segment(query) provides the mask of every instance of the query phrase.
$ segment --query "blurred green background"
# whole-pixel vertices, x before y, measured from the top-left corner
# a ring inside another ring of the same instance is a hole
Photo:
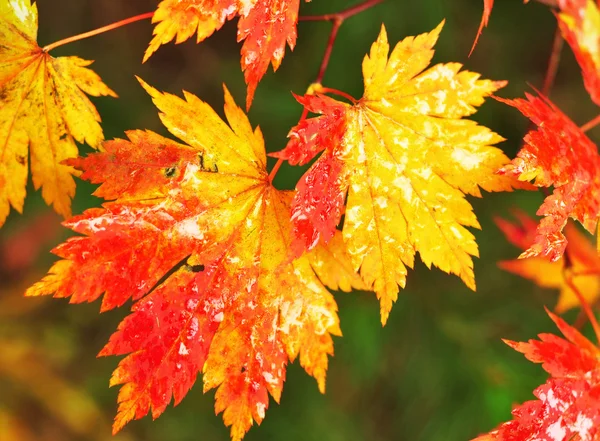
[[[262,427],[251,430],[245,439],[299,441],[468,440],[510,418],[511,405],[532,398],[531,391],[546,378],[543,371],[503,344],[501,338],[528,339],[540,332],[555,332],[542,307],[553,307],[558,295],[497,269],[496,261],[516,257],[520,251],[509,245],[493,222],[493,215],[507,217],[514,206],[533,214],[543,198],[540,193],[486,194],[482,200],[472,200],[483,229],[476,232],[481,256],[475,263],[478,291],[472,293],[456,277],[416,264],[385,328],[381,328],[376,297],[368,293],[336,294],[344,337],[338,338],[328,374],[327,392],[324,396],[296,363],[290,366],[280,406],[272,402]],[[30,185],[23,217],[13,212],[0,234],[0,438],[4,441],[54,440],[217,441],[229,439],[228,430],[213,410],[213,391],[203,395],[200,380],[177,409],[171,407],[154,423],[150,417],[130,423],[117,437],[110,437],[110,422],[116,410],[117,388],[108,389],[108,381],[119,360],[94,358],[128,310],[128,306],[99,315],[99,304],[69,305],[65,300],[22,298],[24,289],[43,275],[55,259],[48,251],[69,236],[57,216],[50,212]],[[509,80],[509,84],[499,95],[513,98],[542,84],[556,24],[548,7],[535,3],[524,5],[518,0],[497,2],[489,25],[471,59],[467,57],[480,20],[483,2],[479,0],[388,1],[348,20],[342,27],[323,83],[358,97],[362,95],[361,62],[384,22],[392,44],[406,36],[429,31],[445,18],[446,24],[437,47],[435,62],[457,61],[488,78]],[[125,130],[145,127],[166,135],[149,98],[134,78],[136,74],[159,89],[178,94],[185,88],[222,111],[222,83],[226,83],[240,104],[246,99],[234,21],[199,46],[192,40],[180,45],[165,45],[143,66],[140,60],[153,30],[149,22],[140,22],[97,37],[58,48],[53,55],[73,55],[96,60],[93,68],[121,97],[94,99],[103,120],[106,138],[122,137]],[[316,76],[330,30],[329,22],[300,23],[297,50],[288,52],[278,73],[269,72],[260,84],[249,116],[253,124],[262,126],[270,152],[285,146],[287,132],[297,122],[302,110],[289,92],[303,93]],[[155,9],[157,0],[39,0],[41,45]],[[591,119],[597,112],[584,90],[578,68],[569,48],[565,48],[552,97],[578,124]],[[508,138],[500,147],[512,158],[529,123],[515,110],[490,99],[474,118]],[[336,12],[360,1],[318,0],[301,6],[301,15]],[[99,204],[91,185],[78,181],[74,214]],[[304,169],[284,166],[275,181],[278,188],[292,188]],[[577,312],[569,312],[566,318],[572,322]]]

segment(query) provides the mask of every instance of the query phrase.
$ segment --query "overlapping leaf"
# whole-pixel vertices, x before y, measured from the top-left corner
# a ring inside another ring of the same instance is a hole
[[[374,287],[381,304],[382,321],[385,322],[398,292],[398,285],[404,288],[408,266],[412,268],[417,251],[425,264],[459,276],[470,288],[475,289],[472,256],[478,253],[474,237],[465,227],[480,227],[465,194],[480,196],[480,187],[488,191],[509,191],[515,182],[495,173],[509,160],[494,144],[503,140],[499,135],[463,117],[473,114],[486,97],[504,85],[501,81],[480,80],[478,74],[461,70],[459,63],[438,64],[424,71],[433,56],[433,47],[442,28],[442,23],[433,32],[402,40],[391,53],[384,28],[363,63],[365,86],[364,98],[351,105],[321,95],[300,97],[300,102],[310,111],[322,115],[304,121],[292,130],[288,147],[275,155],[295,163],[306,163],[321,151],[325,151],[299,183],[292,207],[295,240],[294,248],[297,254],[331,238],[344,210],[344,202],[347,196],[343,235],[354,265],[368,285]]]
[[[274,190],[269,181],[262,135],[259,129],[253,130],[244,113],[225,91],[225,111],[229,126],[205,103],[187,92],[184,100],[145,86],[161,113],[161,118],[168,130],[188,144],[181,144],[147,131],[129,131],[128,139],[104,143],[104,152],[71,161],[89,181],[102,184],[95,194],[113,202],[73,218],[65,224],[83,236],[72,238],[53,251],[65,260],[58,261],[43,280],[29,289],[28,295],[53,294],[57,297],[70,297],[71,302],[93,301],[103,295],[102,310],[122,305],[128,298],[140,299],[100,355],[128,355],[115,371],[110,384],[123,384],[119,394],[119,409],[114,426],[115,432],[133,418],[141,418],[150,411],[156,419],[172,399],[178,404],[194,384],[197,374],[204,373],[204,390],[216,388],[216,411],[221,412],[234,440],[240,440],[254,422],[262,422],[270,395],[279,402],[288,361],[298,358],[306,371],[317,379],[320,390],[324,390],[328,356],[333,353],[332,335],[340,335],[335,301],[323,284],[338,290],[364,286],[353,270],[339,238],[292,263],[289,259],[290,224],[289,215],[292,192]]]
[[[562,35],[571,47],[581,68],[585,86],[592,100],[600,106],[600,12],[594,0],[558,0],[561,11],[557,16]]]
[[[564,322],[561,318],[549,313],[552,318],[566,339],[550,334],[539,334],[540,340],[531,340],[527,343],[507,341],[507,344],[525,355],[527,359],[535,363],[541,363],[543,368],[550,374],[550,378],[533,392],[537,400],[528,401],[512,410],[513,420],[500,425],[497,429],[476,439],[478,441],[527,441],[531,440],[552,441],[566,441],[575,439],[581,441],[597,441],[600,435],[600,350],[575,329]]]
[[[544,256],[554,261],[561,257],[566,247],[567,241],[562,232],[569,218],[577,220],[591,233],[595,233],[600,210],[600,158],[595,144],[563,113],[547,98],[526,94],[526,99],[500,100],[516,108],[536,125],[537,129],[529,132],[524,138],[525,144],[511,164],[505,167],[502,172],[524,181],[531,181],[538,187],[554,187],[553,193],[545,199],[536,214],[544,217],[539,224],[533,244],[520,257]]]
[[[293,50],[295,46],[297,35],[296,29],[300,0],[162,0],[152,20],[157,25],[154,31],[154,36],[144,56],[144,62],[162,45],[175,39],[175,43],[180,43],[197,34],[197,42],[201,42],[223,26],[226,21],[239,15],[237,41],[244,41],[241,52],[241,63],[248,87],[247,98],[247,109],[251,105],[256,88],[271,63],[276,71],[283,60],[286,44]]]
[[[568,268],[564,268],[566,264],[564,257],[553,262],[546,258],[541,256],[499,262],[499,266],[508,271],[533,281],[541,287],[559,289],[560,295],[555,309],[558,314],[580,305],[578,298],[567,281],[566,277],[570,277],[572,282],[590,305],[596,303],[600,297],[600,258],[594,246],[577,229],[574,225],[568,224],[565,230],[565,235],[568,241],[566,252],[568,256]],[[523,250],[528,249],[535,239],[537,223],[523,212],[515,212],[520,225],[514,224],[502,219],[497,219],[496,223],[504,233],[509,241]]]
[[[0,227],[4,222],[12,207],[21,213],[26,193],[26,184],[28,173],[28,158],[31,158],[31,171],[34,185],[37,190],[41,187],[44,200],[63,216],[70,216],[71,199],[75,192],[75,183],[72,177],[75,170],[61,161],[77,156],[76,140],[96,148],[103,139],[99,115],[85,94],[96,96],[105,95],[116,96],[93,71],[86,68],[91,62],[75,57],[53,58],[37,45],[37,7],[28,0],[0,0]]]

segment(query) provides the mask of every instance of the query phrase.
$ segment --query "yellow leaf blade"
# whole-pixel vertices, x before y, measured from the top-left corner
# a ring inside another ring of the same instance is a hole
[[[31,171],[35,189],[42,188],[43,199],[60,214],[66,217],[70,216],[70,203],[75,191],[75,184],[72,176],[75,172],[73,168],[62,164],[63,160],[78,156],[75,141],[85,142],[96,148],[103,139],[99,114],[84,93],[96,96],[105,95],[116,96],[113,91],[103,84],[99,77],[86,67],[90,62],[74,57],[53,58],[39,47],[35,40],[37,32],[37,7],[28,0],[12,0],[1,4],[0,15],[0,38],[3,42],[0,52],[0,227],[4,222],[12,207],[21,213],[23,207],[28,170],[27,157],[31,156]]]

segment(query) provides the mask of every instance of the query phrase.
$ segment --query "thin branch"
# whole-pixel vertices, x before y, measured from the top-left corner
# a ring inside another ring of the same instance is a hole
[[[339,29],[344,21],[337,19],[333,21],[333,24],[327,45],[317,77],[315,83],[321,83],[323,79],[328,66],[331,55],[335,41],[337,37]]]
[[[558,0],[534,0],[537,1],[539,3],[544,4],[550,7],[558,8]]]
[[[278,158],[278,160],[273,168],[270,173],[268,177],[270,183],[272,184],[273,181],[277,173],[285,160],[282,158]]]
[[[554,36],[551,53],[549,59],[541,94],[548,97],[554,83],[560,62],[561,54],[564,42],[559,26],[557,25]]]
[[[580,127],[580,129],[584,132],[588,131],[597,126],[600,122],[600,115],[598,115],[591,120]]]
[[[327,14],[322,15],[302,16],[299,17],[299,21],[325,21],[344,20],[350,17],[358,14],[386,0],[366,0],[364,2],[337,13]]]
[[[358,100],[357,100],[353,97],[347,93],[344,92],[337,89],[331,88],[321,87],[319,91],[319,92],[327,94],[332,94],[340,96],[348,100],[354,104],[358,103]]]
[[[48,45],[43,48],[43,52],[48,52],[60,46],[73,42],[85,39],[96,35],[101,34],[137,21],[145,20],[153,17],[154,12],[148,12],[116,22],[106,26],[84,33],[63,39]]]
[[[570,289],[574,292],[578,299],[594,330],[595,335],[598,342],[600,342],[600,327],[594,314],[589,304],[586,300],[573,281],[573,275],[567,270],[565,276],[565,280]]]

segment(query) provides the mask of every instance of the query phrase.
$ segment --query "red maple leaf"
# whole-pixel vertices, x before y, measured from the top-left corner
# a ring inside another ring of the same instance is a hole
[[[579,441],[597,441],[600,434],[600,350],[579,332],[557,316],[549,312],[548,313],[566,339],[550,334],[539,334],[540,340],[531,340],[527,343],[506,341],[508,345],[525,355],[527,359],[535,363],[541,363],[543,368],[550,374],[550,378],[533,392],[537,400],[528,401],[512,410],[513,420],[502,424],[497,428],[489,433],[476,438],[477,441],[567,441],[575,438]]]
[[[499,100],[516,108],[536,125],[537,129],[529,132],[524,138],[525,144],[511,164],[502,169],[501,173],[515,176],[522,181],[532,181],[538,187],[554,187],[553,193],[545,199],[536,214],[544,217],[539,224],[534,242],[520,257],[527,257],[543,255],[554,261],[561,257],[566,247],[567,241],[562,231],[570,217],[578,221],[590,232],[594,234],[600,212],[600,158],[595,144],[585,135],[581,129],[545,97],[526,94],[526,99]]]
[[[157,25],[154,31],[154,36],[144,56],[144,62],[162,45],[174,39],[176,43],[181,43],[196,34],[198,44],[223,26],[226,21],[239,16],[237,39],[244,42],[241,51],[241,63],[248,88],[246,106],[250,107],[257,86],[271,63],[276,71],[284,58],[286,42],[293,51],[297,37],[297,25],[300,0],[163,0],[159,5],[153,19]]]
[[[129,131],[128,139],[106,142],[101,153],[70,161],[88,181],[101,184],[95,194],[107,200],[103,207],[91,209],[64,224],[82,235],[71,238],[53,251],[64,259],[55,263],[47,276],[28,290],[28,295],[54,294],[76,303],[94,301],[103,295],[102,310],[120,306],[130,299],[139,300],[99,355],[126,355],[112,376],[111,385],[122,384],[114,431],[120,430],[128,421],[145,416],[150,410],[154,418],[162,414],[172,399],[179,404],[202,372],[205,391],[217,387],[215,410],[221,412],[234,440],[240,440],[254,422],[262,422],[270,399],[280,400],[288,362],[297,358],[305,371],[316,378],[320,391],[324,391],[328,357],[333,351],[332,335],[340,335],[336,302],[327,288],[347,290],[365,287],[352,267],[339,233],[329,244],[291,262],[288,249],[291,240],[290,205],[294,192],[277,190],[271,185],[266,168],[266,155],[261,130],[254,128],[226,90],[225,99],[226,124],[207,103],[186,92],[184,100],[144,85],[162,112],[160,117],[170,131],[188,144],[179,143],[148,131]]]

